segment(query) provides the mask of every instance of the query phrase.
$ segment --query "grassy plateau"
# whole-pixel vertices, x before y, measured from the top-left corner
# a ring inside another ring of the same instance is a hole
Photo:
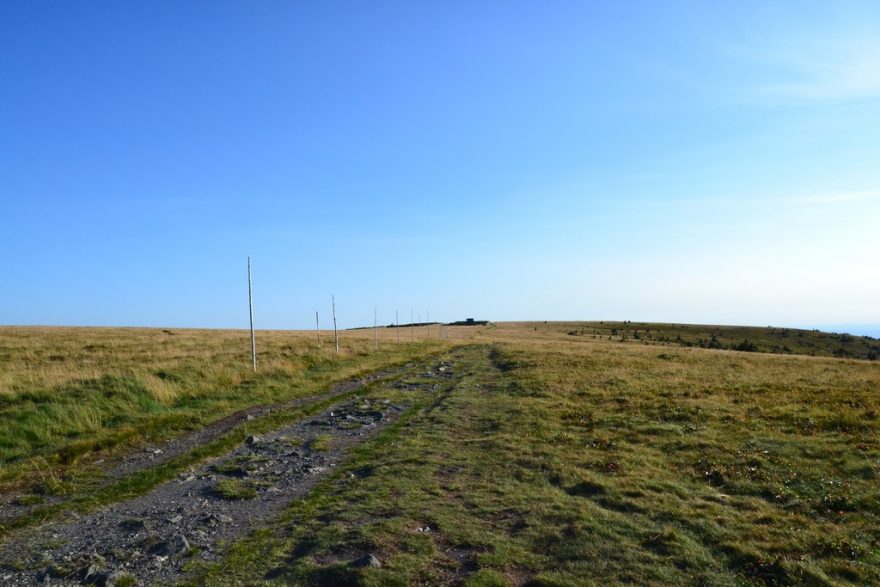
[[[8,490],[53,478],[65,480],[98,467],[94,462],[210,422],[244,407],[316,394],[346,377],[429,356],[448,363],[454,376],[439,382],[378,436],[360,446],[306,497],[295,502],[273,523],[231,543],[220,561],[191,565],[190,584],[413,585],[880,585],[880,361],[870,360],[878,340],[788,329],[594,322],[534,322],[462,327],[457,336],[396,340],[396,332],[382,330],[377,351],[371,330],[345,334],[338,358],[325,340],[319,349],[311,333],[259,333],[263,355],[257,375],[249,371],[247,337],[235,331],[0,328],[0,478]],[[248,499],[239,486],[224,487],[229,499]],[[371,554],[381,566],[350,564]],[[396,401],[393,390],[383,389],[375,396]]]

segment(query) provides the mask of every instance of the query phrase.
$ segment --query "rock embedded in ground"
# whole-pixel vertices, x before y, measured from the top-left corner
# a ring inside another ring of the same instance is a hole
[[[176,534],[168,541],[158,543],[150,549],[149,553],[159,557],[174,556],[184,554],[190,550],[190,543],[184,535],[180,534]]]
[[[350,562],[350,566],[357,568],[379,568],[382,566],[380,561],[372,554],[367,554],[363,556]]]

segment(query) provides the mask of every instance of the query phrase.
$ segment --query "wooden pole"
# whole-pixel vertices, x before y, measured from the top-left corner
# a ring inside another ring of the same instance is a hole
[[[318,345],[320,346],[320,341],[319,320],[319,316],[318,311],[315,312],[316,320],[316,336]]]
[[[374,350],[378,350],[378,338],[377,317],[377,309],[378,308],[374,307]]]
[[[414,341],[415,340],[414,329],[413,309],[411,306],[411,319],[410,326],[411,336],[411,340]]]
[[[335,351],[338,355],[339,351],[339,342],[337,326],[335,310],[335,295],[331,297],[332,303],[332,313],[334,329],[335,347]]]
[[[256,359],[255,336],[253,318],[252,287],[251,257],[248,257],[248,289],[249,311],[250,331],[252,358],[252,366],[255,373],[257,369]]]
[[[397,342],[400,343],[400,339],[399,320],[399,314],[397,308],[395,311],[396,335],[397,333]]]

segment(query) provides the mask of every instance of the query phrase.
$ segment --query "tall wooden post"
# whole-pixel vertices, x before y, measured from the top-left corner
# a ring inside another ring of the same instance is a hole
[[[377,316],[377,309],[378,308],[374,307],[374,350],[378,350],[378,337]]]
[[[252,290],[252,281],[251,258],[248,256],[248,289],[249,311],[250,331],[252,358],[252,366],[255,373],[257,369],[256,362],[255,334],[254,330],[253,315]]]
[[[411,306],[411,319],[410,323],[411,339],[413,342],[415,339],[414,328],[413,309]]]
[[[339,342],[335,309],[335,295],[331,297],[332,303],[332,313],[334,330],[335,346],[335,351],[338,355],[339,351]]]
[[[315,312],[316,320],[316,336],[318,345],[320,346],[320,341],[319,320],[319,316],[318,311]]]
[[[395,322],[396,326],[397,342],[400,343],[400,339],[399,320],[399,314],[397,308],[395,311]]]

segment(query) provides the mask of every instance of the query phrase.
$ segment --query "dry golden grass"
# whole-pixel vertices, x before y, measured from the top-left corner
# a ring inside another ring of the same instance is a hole
[[[368,548],[380,554],[384,565],[357,577],[371,583],[457,583],[495,585],[529,579],[548,585],[591,584],[880,584],[880,363],[875,361],[697,348],[655,341],[584,335],[584,323],[502,323],[481,327],[457,327],[451,339],[406,342],[409,332],[381,329],[378,353],[370,329],[342,332],[340,357],[332,352],[332,333],[323,332],[319,348],[312,332],[259,332],[260,371],[251,373],[247,332],[126,329],[0,329],[0,447],[6,480],[37,462],[43,472],[60,464],[53,455],[118,446],[202,424],[246,405],[277,401],[313,391],[328,382],[466,342],[475,342],[455,351],[461,381],[445,400],[413,412],[384,436],[358,453],[356,465],[377,473],[342,484],[332,479],[291,511],[292,526],[279,533],[261,533],[235,546],[229,559],[208,573],[215,584],[258,583],[272,565],[280,565],[305,582],[340,571],[326,562],[336,551]],[[834,352],[832,343],[813,336],[811,350]],[[414,535],[406,529],[428,524],[432,532]]]
[[[61,452],[70,455],[127,445],[145,438],[157,438],[208,422],[250,405],[276,402],[318,391],[319,386],[410,358],[451,343],[437,339],[438,332],[422,330],[414,343],[402,332],[400,345],[393,329],[378,329],[379,349],[375,350],[372,330],[340,331],[340,353],[334,353],[332,332],[322,331],[320,346],[313,331],[257,331],[258,372],[251,370],[249,333],[239,330],[103,328],[4,327],[0,329],[0,463],[4,464],[0,481],[13,479],[29,468],[28,460],[38,457],[53,460]]]
[[[98,378],[105,375],[143,375],[151,392],[165,402],[176,397],[178,385],[155,377],[156,372],[185,365],[198,365],[203,380],[219,379],[228,384],[238,384],[250,373],[250,345],[248,332],[240,330],[195,329],[41,327],[0,327],[0,394],[8,395],[35,390],[62,388],[70,382]],[[335,356],[332,331],[321,331],[320,347],[314,331],[256,331],[259,370],[296,369],[296,355],[324,353],[329,357]],[[340,331],[340,358],[345,359],[372,351],[374,329]],[[441,340],[439,326],[400,329],[400,343]],[[397,342],[397,331],[392,328],[377,328],[379,344],[383,346]],[[447,330],[449,342],[466,339],[472,329],[450,326]]]
[[[476,331],[475,338],[487,344],[459,349],[456,367],[466,377],[448,396],[366,450],[350,467],[375,472],[362,479],[329,482],[305,501],[294,505],[280,531],[260,533],[242,542],[206,576],[206,584],[254,584],[268,571],[299,583],[521,585],[880,585],[880,364],[872,361],[684,348],[572,336],[556,324],[537,331],[534,324],[501,324]],[[384,563],[381,569],[351,570],[335,553],[372,552]],[[411,530],[428,525],[430,533]]]

